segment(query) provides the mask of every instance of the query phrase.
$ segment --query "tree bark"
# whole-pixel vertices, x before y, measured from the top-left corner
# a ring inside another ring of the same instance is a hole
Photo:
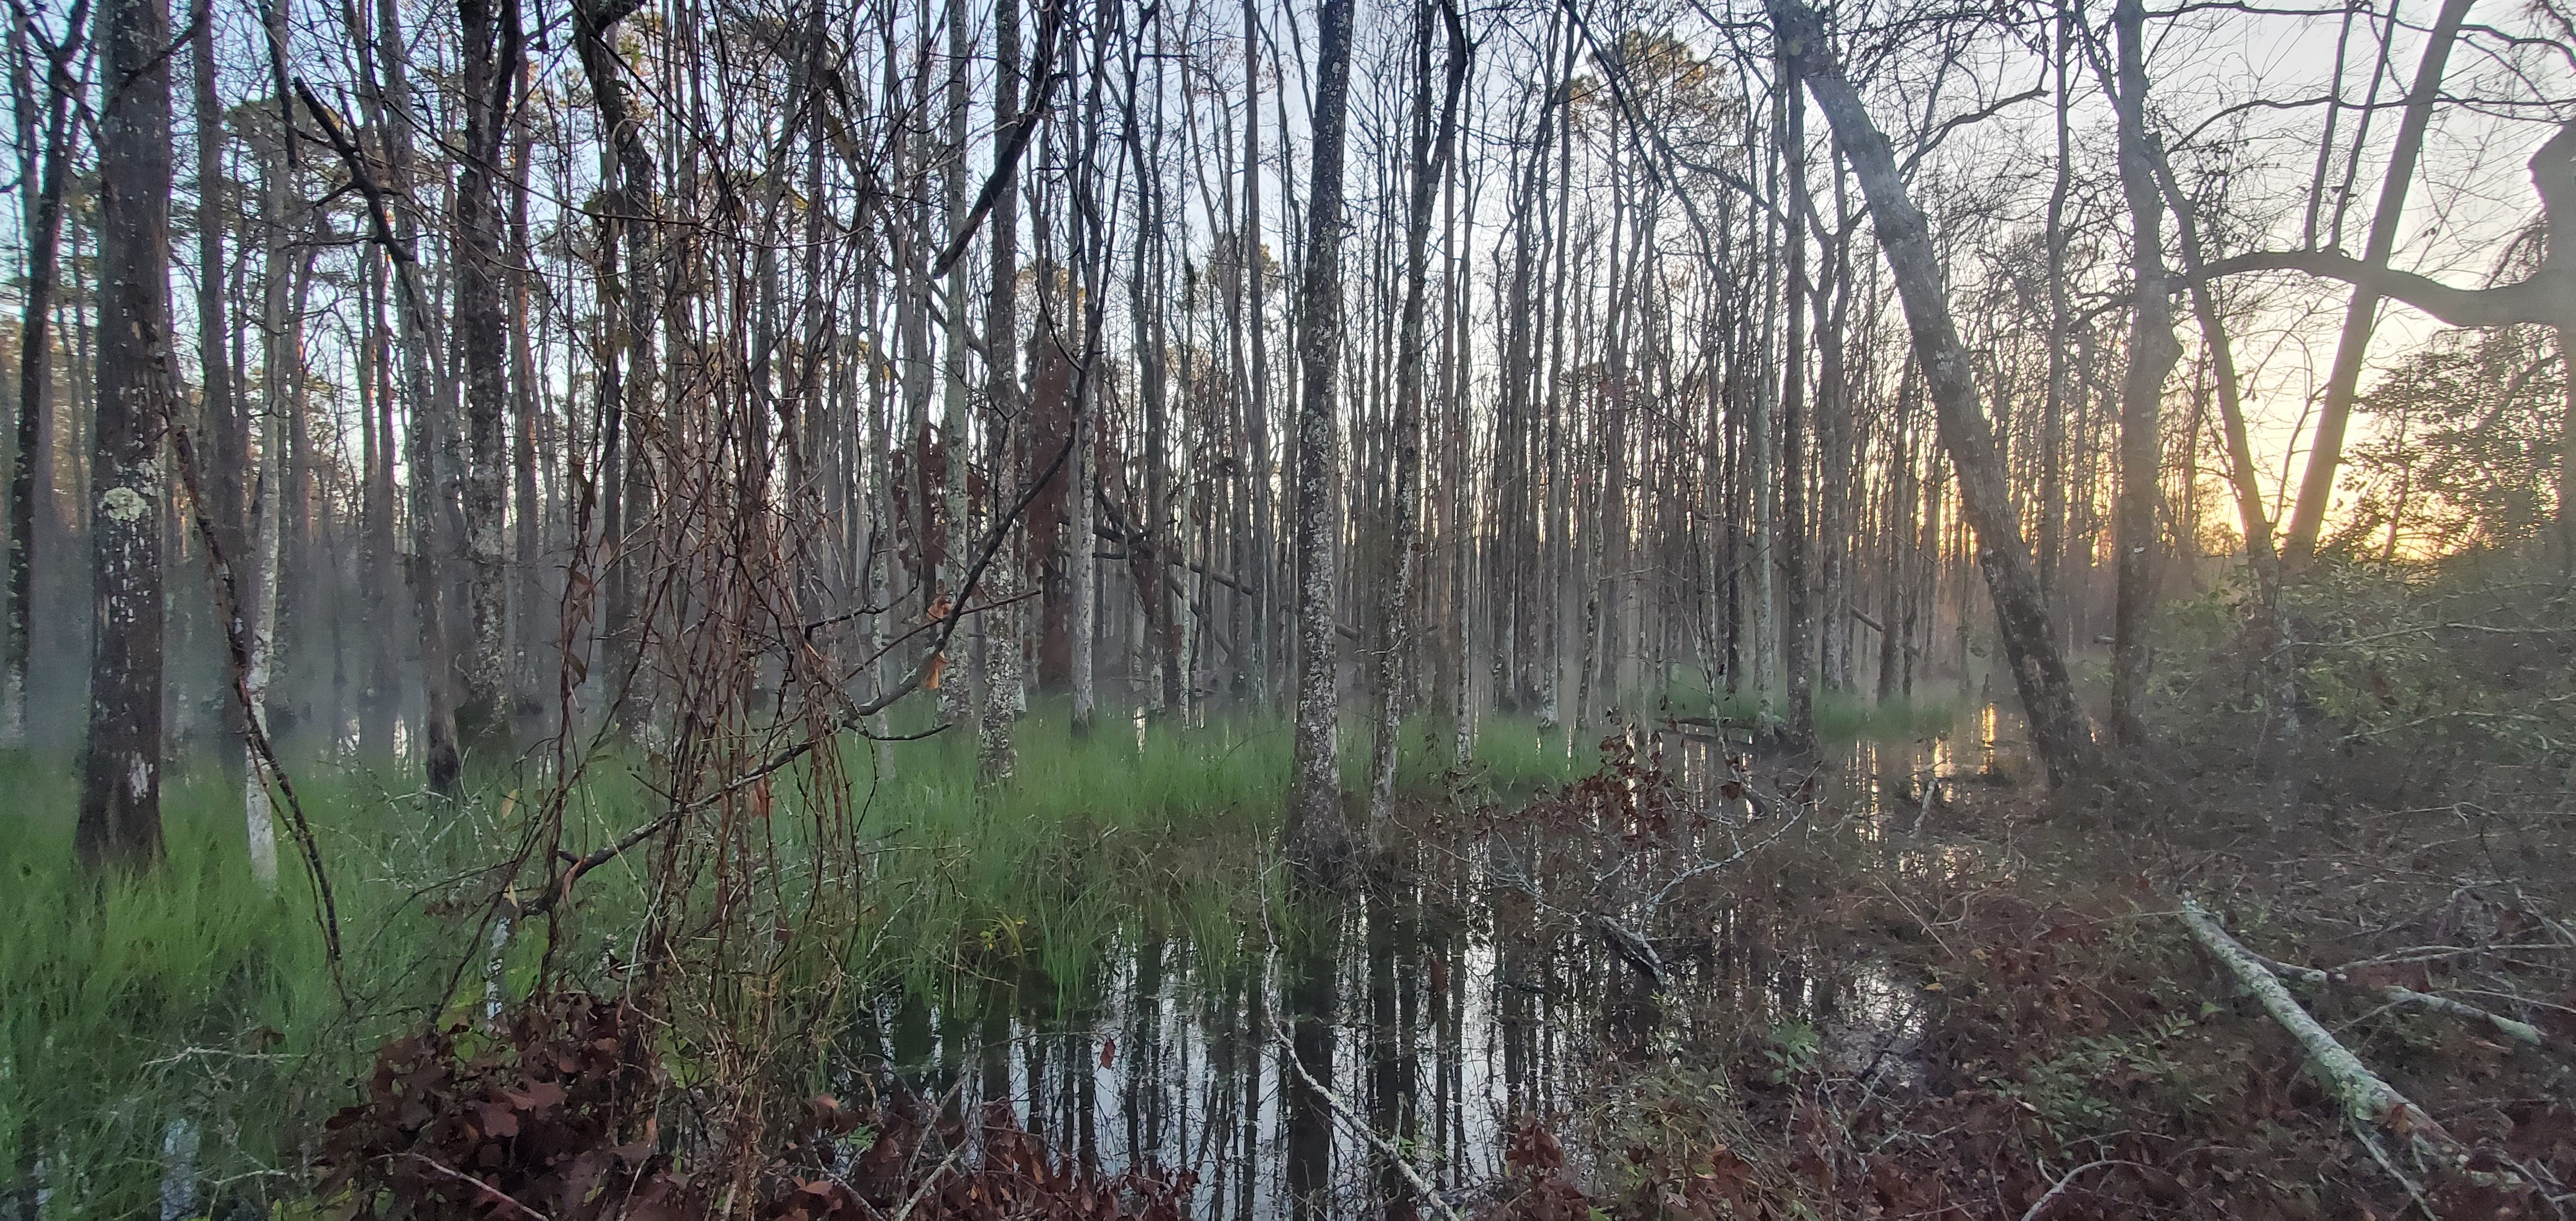
[[[1339,789],[1337,727],[1337,649],[1333,618],[1337,576],[1337,526],[1333,498],[1338,465],[1336,399],[1342,333],[1340,261],[1343,217],[1343,166],[1354,0],[1324,0],[1321,7],[1307,214],[1309,228],[1298,315],[1302,375],[1295,496],[1300,656],[1287,853],[1302,876],[1328,887],[1340,886],[1350,848]]]
[[[939,595],[951,600],[951,614],[963,613],[963,580],[973,559],[976,540],[971,514],[971,427],[966,379],[967,366],[966,271],[963,259],[951,263],[942,291],[945,326],[942,361],[943,397],[940,437],[944,460],[943,521],[946,535]],[[967,7],[963,0],[950,0],[947,19],[946,140],[941,219],[942,247],[960,240],[967,210],[967,138],[969,99],[968,66],[972,50]],[[977,689],[971,639],[956,638],[950,646],[940,701],[943,720],[962,725],[978,724]]]
[[[518,0],[459,0],[457,11],[463,55],[462,89],[465,123],[453,199],[457,239],[454,319],[466,418],[466,461],[462,479],[471,640],[458,716],[460,738],[467,748],[488,750],[507,745],[510,678],[506,633],[508,595],[503,541],[506,518],[505,417],[510,409],[508,323],[504,314],[503,215],[497,190],[510,99],[517,78],[521,36]]]
[[[1419,495],[1429,232],[1436,192],[1451,162],[1457,109],[1467,70],[1468,48],[1454,6],[1442,3],[1448,49],[1442,99],[1436,119],[1430,112],[1430,6],[1417,5],[1419,58],[1416,65],[1412,173],[1407,204],[1405,293],[1400,328],[1395,411],[1391,423],[1395,466],[1391,504],[1378,682],[1380,702],[1373,730],[1369,822],[1375,828],[1391,819],[1400,746],[1398,735],[1403,681],[1411,645],[1410,621],[1419,547],[1416,503]]]
[[[1005,164],[995,172],[1013,176],[996,195],[987,219],[992,273],[985,338],[989,374],[988,397],[994,418],[986,446],[992,504],[1008,505],[1018,492],[1016,445],[1027,425],[1018,386],[1019,348],[1017,329],[1017,227],[1019,196],[1015,171]],[[1007,553],[988,578],[993,609],[985,613],[987,692],[979,742],[979,773],[986,781],[1009,777],[1014,765],[1012,731],[1022,674],[1018,608],[1010,603],[1018,590],[1021,565]],[[995,145],[1008,148],[1026,117],[1019,114],[1021,57],[1018,0],[995,0]]]
[[[94,552],[94,630],[89,717],[75,846],[82,861],[91,866],[148,866],[161,855],[160,803],[163,703],[162,441],[170,419],[168,261],[172,172],[167,0],[111,0],[101,11],[104,76],[115,84],[100,106],[97,400],[90,521]]]
[[[2149,637],[2162,545],[2158,520],[2162,459],[2161,404],[2165,383],[2181,352],[2173,331],[2170,282],[2162,252],[2163,199],[2155,177],[2146,117],[2145,16],[2141,0],[2118,0],[2112,20],[2117,39],[2117,80],[2113,93],[2118,125],[2118,167],[2133,226],[2131,327],[2128,366],[2123,379],[2115,535],[2117,581],[2110,721],[2112,739],[2126,748],[2142,744],[2146,733],[2137,708],[2150,664]]]
[[[6,636],[0,659],[0,741],[23,744],[27,738],[28,673],[32,655],[36,560],[37,504],[50,495],[54,431],[52,424],[51,322],[59,279],[58,253],[74,149],[71,111],[80,88],[69,62],[85,35],[87,0],[74,0],[63,40],[46,44],[44,143],[40,159],[31,148],[22,160],[21,174],[41,163],[33,190],[34,211],[27,239],[27,276],[19,336],[18,411],[9,477]],[[30,21],[23,17],[22,43],[40,40]]]
[[[1786,180],[1787,216],[1784,226],[1786,281],[1786,339],[1782,361],[1778,417],[1778,515],[1774,542],[1779,568],[1781,615],[1780,657],[1786,697],[1786,732],[1793,747],[1805,749],[1814,743],[1813,691],[1815,630],[1809,589],[1805,462],[1806,406],[1806,331],[1814,288],[1807,271],[1806,230],[1810,203],[1805,161],[1804,100],[1794,69],[1781,72],[1778,130]],[[1783,60],[1796,53],[1783,43]]]

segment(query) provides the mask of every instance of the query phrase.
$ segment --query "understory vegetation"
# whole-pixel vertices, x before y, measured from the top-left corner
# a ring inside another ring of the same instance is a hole
[[[2027,758],[1971,759],[1987,721],[1904,707],[1836,714],[1882,734],[1814,755],[1741,753],[1753,722],[1677,696],[1664,718],[1580,751],[1526,721],[1484,724],[1471,762],[1453,768],[1446,725],[1409,724],[1402,820],[1369,851],[1386,878],[1345,918],[1344,947],[1402,944],[1393,990],[1428,1015],[1390,1036],[1444,1082],[1456,1036],[1548,1063],[1547,1078],[1392,1109],[1365,1045],[1341,1074],[1353,1160],[1409,1207],[1508,1218],[2017,1214],[2053,1191],[2059,1216],[2325,1217],[2546,1211],[2576,1173],[2576,950],[2567,826],[2576,640],[2557,596],[2490,558],[2437,566],[2349,565],[2285,598],[2278,621],[2227,586],[2174,610],[2154,723],[2170,747],[2114,788],[2036,790]],[[546,1216],[694,1217],[731,1191],[779,1217],[1063,1215],[1177,1217],[1224,1205],[1205,1162],[1097,1153],[1043,1127],[1049,1097],[1025,1075],[979,1109],[958,1104],[997,1002],[1015,1043],[1143,1007],[1245,1004],[1314,931],[1273,860],[1288,765],[1285,727],[1260,720],[1119,724],[1076,738],[1044,707],[1022,732],[1017,775],[979,793],[968,739],[850,745],[839,824],[793,782],[763,800],[775,838],[742,927],[777,929],[775,943],[732,950],[788,1002],[738,1010],[722,980],[656,987],[630,965],[655,889],[631,857],[584,876],[580,900],[495,939],[489,862],[527,813],[499,776],[453,807],[347,759],[298,770],[335,882],[346,952],[335,980],[306,885],[249,885],[222,775],[172,786],[170,870],[96,886],[70,864],[64,825],[37,821],[9,844],[1,1149],[34,1172],[54,1217],[149,1212],[182,1161],[195,1212],[499,1216],[515,1208],[398,1158],[512,1148],[481,1179]],[[2196,895],[2255,953],[2337,974],[2298,992],[2318,1021],[2477,1157],[2467,1168],[2422,1161],[2402,1131],[2355,1128],[2305,1053],[2183,929],[2175,904]],[[626,771],[600,767],[584,783],[571,856],[620,836],[654,800]],[[752,1077],[775,1087],[756,1128],[734,1133],[699,1091]],[[1111,1112],[1226,1081],[1136,1065]],[[70,781],[56,761],[14,757],[6,783],[29,801],[58,804]],[[2537,1042],[2379,995],[2392,985],[2528,1025]],[[1384,1122],[1440,1198],[1420,1197],[1358,1128]],[[1494,1109],[1482,1149],[1447,1133],[1450,1110]],[[1375,1009],[1375,969],[1352,957],[1345,1005]],[[750,1039],[724,1025],[750,1010],[801,1026]],[[858,846],[840,858],[798,843],[821,828]],[[757,1141],[750,1177],[725,1148]],[[665,995],[653,1018],[617,997]]]
[[[356,760],[317,760],[295,770],[331,873],[346,955],[334,980],[308,881],[290,872],[272,892],[251,879],[239,831],[238,782],[210,769],[169,788],[170,871],[98,884],[73,862],[68,817],[30,817],[0,845],[9,936],[0,939],[0,1164],[26,1168],[69,1216],[136,1216],[158,1198],[176,1121],[217,1201],[300,1200],[327,1116],[348,1103],[381,1041],[406,1032],[483,1022],[487,1002],[516,1008],[534,985],[618,993],[652,884],[629,859],[584,876],[581,898],[545,936],[514,939],[497,961],[464,947],[490,944],[493,861],[524,827],[527,804],[498,777],[453,804]],[[1113,726],[1076,740],[1056,712],[1031,718],[1018,775],[999,791],[977,792],[973,741],[951,733],[902,744],[880,771],[866,742],[850,747],[844,828],[865,865],[859,876],[813,876],[812,811],[784,784],[766,813],[781,838],[765,907],[776,921],[827,912],[833,921],[799,928],[798,963],[779,986],[896,989],[944,1002],[974,988],[979,963],[1012,962],[1065,985],[1070,1007],[1108,944],[1150,926],[1224,953],[1278,896],[1274,849],[1286,775],[1285,726],[1212,717],[1204,726]],[[1466,768],[1450,768],[1446,743],[1408,755],[1408,792],[1465,791],[1511,801],[1589,767],[1529,725],[1494,724]],[[576,854],[622,835],[653,803],[629,770],[595,765],[578,794]],[[20,755],[0,760],[0,781],[28,811],[68,811],[74,779],[60,760]],[[844,1020],[851,998],[815,995],[808,1017]]]

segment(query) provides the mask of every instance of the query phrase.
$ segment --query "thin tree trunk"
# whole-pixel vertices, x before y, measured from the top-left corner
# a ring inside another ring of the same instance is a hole
[[[1005,183],[993,203],[988,219],[992,274],[985,339],[989,373],[988,395],[995,419],[987,445],[991,504],[1004,507],[1016,498],[1019,480],[1014,459],[1019,439],[1027,425],[1018,388],[1019,346],[1017,331],[1017,226],[1019,189],[1014,181]],[[1021,565],[1008,553],[991,571],[989,600],[996,605],[985,617],[988,690],[981,728],[979,775],[987,781],[1010,776],[1014,765],[1012,727],[1020,694],[1022,658],[1017,608],[1009,603],[1017,593]],[[1018,0],[995,0],[996,71],[994,101],[996,148],[1006,147],[1017,138],[1021,60]]]
[[[510,665],[506,638],[508,585],[503,542],[507,508],[504,449],[509,398],[509,325],[504,313],[503,217],[497,189],[510,98],[516,82],[521,33],[517,0],[459,0],[457,10],[463,54],[464,134],[453,195],[456,230],[454,321],[466,420],[466,455],[462,479],[471,638],[458,714],[460,738],[468,748],[491,749],[505,747],[509,725]]]
[[[1244,131],[1244,221],[1239,237],[1249,308],[1250,379],[1246,415],[1253,463],[1247,480],[1252,490],[1253,535],[1250,596],[1252,629],[1242,663],[1251,670],[1255,703],[1268,709],[1275,688],[1272,671],[1277,650],[1273,646],[1276,552],[1272,475],[1266,293],[1265,248],[1262,241],[1259,59],[1260,27],[1256,0],[1243,0],[1243,55],[1246,79]]]
[[[1318,81],[1314,100],[1306,260],[1298,305],[1302,375],[1295,496],[1300,660],[1288,833],[1289,854],[1302,876],[1332,889],[1339,886],[1351,845],[1340,805],[1337,732],[1338,693],[1334,606],[1337,578],[1337,528],[1332,500],[1338,465],[1336,395],[1342,333],[1341,301],[1342,181],[1354,0],[1325,0],[1320,11]],[[1324,1179],[1308,1177],[1301,1184],[1292,1158],[1291,1194],[1302,1195],[1323,1190]]]
[[[44,144],[41,159],[30,148],[21,163],[22,176],[40,160],[39,178],[32,186],[35,207],[27,240],[27,269],[19,338],[18,412],[9,478],[6,639],[0,660],[0,742],[23,744],[27,739],[28,672],[31,663],[39,502],[51,500],[54,444],[50,324],[58,285],[58,251],[64,219],[64,202],[74,151],[71,112],[80,88],[69,63],[86,32],[87,0],[74,0],[62,42],[46,46]],[[21,43],[38,41],[39,35],[22,14]]]
[[[533,743],[545,728],[545,687],[539,662],[558,625],[545,603],[545,510],[538,493],[538,422],[543,412],[531,331],[535,325],[527,269],[536,257],[529,226],[528,203],[534,133],[525,107],[512,107],[512,150],[508,168],[508,263],[505,288],[510,303],[508,332],[511,361],[511,434],[514,514],[511,664],[512,722],[516,741]],[[534,65],[521,59],[519,88],[527,91]]]
[[[1808,534],[1805,503],[1806,327],[1813,289],[1807,271],[1805,231],[1809,205],[1805,160],[1804,97],[1793,74],[1784,71],[1780,107],[1781,148],[1785,163],[1788,218],[1784,225],[1786,277],[1786,334],[1779,404],[1779,513],[1775,543],[1782,589],[1781,660],[1787,700],[1785,729],[1791,743],[1802,750],[1814,744],[1813,685],[1815,627],[1808,582]],[[1796,53],[1783,46],[1783,57]]]
[[[940,595],[951,600],[951,615],[965,612],[963,582],[975,545],[970,496],[971,446],[967,384],[966,279],[965,260],[952,262],[942,290],[946,333],[942,347],[943,405],[940,429],[945,468],[943,524],[947,533]],[[942,245],[956,241],[964,225],[967,202],[968,63],[973,49],[965,0],[950,0],[947,19],[946,140],[941,220]],[[978,724],[977,687],[971,642],[962,634],[950,646],[940,703],[943,720],[960,725]]]
[[[2349,302],[2308,459],[2286,535],[2283,560],[2293,569],[2306,565],[2318,546],[2381,294],[2369,286],[2356,286]],[[2363,256],[2365,265],[2384,268],[2393,253],[2405,203],[2434,105],[2438,102],[2447,59],[2474,0],[2444,0],[2427,39],[2390,156]]]
[[[1448,45],[1444,91],[1436,120],[1430,113],[1430,6],[1417,5],[1418,45],[1414,107],[1413,173],[1407,204],[1405,293],[1399,343],[1395,412],[1391,425],[1395,450],[1378,679],[1380,702],[1374,728],[1369,820],[1373,828],[1391,821],[1400,744],[1398,738],[1406,666],[1411,648],[1410,618],[1418,546],[1417,502],[1420,478],[1428,241],[1436,190],[1449,170],[1459,97],[1466,77],[1468,49],[1454,7],[1442,4]]]
[[[2144,10],[2140,0],[2119,0],[2112,18],[2117,37],[2118,166],[2133,225],[2130,357],[2123,383],[2115,537],[2117,581],[2110,729],[2115,742],[2127,748],[2142,744],[2146,733],[2137,707],[2149,668],[2149,632],[2162,549],[2158,520],[2162,459],[2161,404],[2165,383],[2180,354],[2171,318],[2171,286],[2161,250],[2163,202],[2147,148]]]

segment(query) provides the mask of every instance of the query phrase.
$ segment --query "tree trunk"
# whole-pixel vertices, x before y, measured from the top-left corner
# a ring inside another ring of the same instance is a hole
[[[1789,219],[1784,224],[1786,279],[1786,337],[1779,403],[1779,507],[1775,542],[1781,587],[1781,667],[1786,690],[1786,732],[1792,745],[1803,750],[1814,744],[1813,686],[1815,626],[1811,604],[1807,558],[1809,535],[1805,502],[1806,328],[1814,288],[1807,273],[1805,230],[1810,203],[1805,164],[1804,99],[1793,71],[1782,72],[1780,135]],[[1784,43],[1783,57],[1798,54]]]
[[[988,397],[995,419],[988,438],[988,477],[996,515],[1016,498],[1019,480],[1014,456],[1027,425],[1018,388],[1017,281],[1016,245],[1019,190],[1011,180],[996,195],[988,218],[992,275],[985,339],[989,372]],[[1008,550],[988,576],[994,609],[985,616],[988,690],[981,727],[979,774],[987,781],[1010,776],[1014,764],[1012,732],[1022,675],[1018,608],[1010,604],[1018,591],[1021,566]],[[1017,137],[1021,59],[1018,0],[995,0],[995,145],[1007,148]]]
[[[1341,809],[1337,739],[1337,655],[1334,608],[1337,578],[1337,527],[1333,501],[1337,459],[1336,394],[1342,332],[1341,301],[1342,181],[1354,0],[1325,0],[1320,11],[1318,76],[1313,113],[1307,247],[1298,314],[1302,375],[1295,496],[1300,658],[1288,835],[1288,854],[1302,876],[1328,887],[1339,887],[1351,845]]]
[[[2368,286],[2356,286],[2346,312],[2310,453],[2286,535],[2283,560],[2295,570],[2313,558],[2329,506],[2347,427],[2382,293]],[[2405,203],[2434,105],[2438,101],[2447,58],[2474,0],[2445,0],[2427,39],[2390,156],[2362,261],[2373,268],[2385,266],[2393,252]]]
[[[939,595],[951,600],[951,615],[965,612],[963,580],[973,559],[975,541],[970,502],[971,457],[967,367],[966,270],[963,258],[951,263],[942,292],[946,330],[943,345],[943,406],[940,427],[944,464],[943,513],[946,541]],[[968,66],[972,48],[966,4],[950,3],[947,24],[946,147],[941,220],[942,247],[959,239],[967,208]],[[942,719],[961,726],[978,724],[977,691],[971,639],[976,626],[968,624],[951,640],[940,701]]]
[[[1430,20],[1428,5],[1417,5],[1418,38],[1412,163],[1414,167],[1407,204],[1405,293],[1400,331],[1395,410],[1391,426],[1395,450],[1378,679],[1380,702],[1373,732],[1369,816],[1372,828],[1391,820],[1400,743],[1398,737],[1403,681],[1412,641],[1409,629],[1418,544],[1417,502],[1420,478],[1428,240],[1436,191],[1450,164],[1458,101],[1466,76],[1468,51],[1454,8],[1444,4],[1448,41],[1444,92],[1436,120],[1430,112]]]
[[[2098,753],[2075,697],[2030,557],[2013,516],[2004,473],[1948,303],[1927,221],[1908,196],[1888,142],[1872,123],[1828,46],[1816,13],[1786,0],[1774,0],[1770,12],[1789,67],[1813,94],[1861,182],[1882,248],[1899,292],[1935,411],[1940,440],[1958,470],[1963,514],[1978,535],[1978,554],[2036,749],[2054,784],[2097,771]]]
[[[32,186],[35,207],[27,240],[27,268],[19,341],[18,412],[9,478],[6,631],[0,659],[0,742],[23,744],[27,739],[28,673],[32,655],[38,503],[50,497],[54,431],[51,426],[51,323],[58,280],[58,251],[73,155],[71,112],[77,86],[65,60],[83,34],[85,3],[74,4],[63,43],[47,47],[44,143],[41,159],[30,148],[20,164],[23,175],[40,160],[38,179]],[[22,16],[24,43],[37,40],[32,23]]]
[[[406,574],[417,616],[423,709],[420,738],[425,779],[432,792],[451,797],[458,793],[461,767],[456,728],[456,660],[445,604],[441,559],[450,553],[451,505],[447,504],[440,471],[442,412],[432,389],[428,333],[432,321],[416,275],[416,226],[409,209],[395,209],[386,254],[392,264],[395,316],[400,338],[400,381],[410,425],[403,440],[413,544]],[[411,136],[418,119],[411,111],[405,40],[394,0],[377,0],[374,39],[381,80],[374,103],[373,125],[384,133],[387,189],[398,198],[410,189],[414,161]]]
[[[459,0],[457,10],[463,55],[462,89],[465,123],[453,199],[457,237],[454,315],[466,421],[466,459],[462,477],[471,642],[458,714],[460,738],[470,750],[506,747],[508,712],[507,588],[503,541],[507,507],[504,420],[509,407],[508,323],[503,311],[502,215],[496,185],[520,46],[520,26],[517,0],[486,0]]]
[[[1252,628],[1243,657],[1252,674],[1254,702],[1268,709],[1275,686],[1272,675],[1276,556],[1271,453],[1266,292],[1261,212],[1259,21],[1257,0],[1243,0],[1243,57],[1246,74],[1244,133],[1244,219],[1239,238],[1248,301],[1250,373],[1246,413],[1252,464],[1247,480],[1251,488],[1253,524],[1250,603]]]
[[[2181,352],[2172,327],[2171,287],[2162,252],[2162,199],[2147,146],[2144,8],[2139,0],[2119,0],[2112,19],[2117,38],[2117,82],[2112,94],[2118,114],[2118,167],[2132,222],[2132,317],[2128,366],[2123,380],[2115,538],[2117,580],[2110,727],[2114,741],[2125,747],[2139,746],[2146,737],[2137,706],[2149,667],[2149,635],[2162,548],[2158,519],[2162,460],[2161,403],[2165,383]]]
[[[514,739],[533,743],[546,728],[545,689],[540,662],[548,642],[558,639],[560,623],[545,599],[545,509],[539,498],[537,427],[543,412],[535,357],[529,333],[535,325],[527,269],[538,255],[531,241],[528,206],[534,132],[524,107],[512,108],[513,147],[509,165],[509,263],[505,279],[510,306],[512,497],[516,505],[512,554],[515,571],[512,592],[511,684]],[[520,60],[520,85],[527,88],[533,64]]]
[[[90,518],[95,564],[91,694],[76,842],[79,857],[89,866],[146,866],[157,860],[161,849],[160,797],[163,705],[162,437],[170,422],[168,262],[172,173],[167,0],[110,0],[101,13],[104,79],[117,83],[100,105],[97,409]]]

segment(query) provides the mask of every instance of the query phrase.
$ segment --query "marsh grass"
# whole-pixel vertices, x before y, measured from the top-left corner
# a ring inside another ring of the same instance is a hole
[[[484,774],[458,805],[413,792],[409,772],[388,764],[309,760],[295,770],[336,890],[346,953],[338,981],[327,964],[311,889],[290,851],[274,894],[252,880],[242,842],[238,790],[214,768],[175,772],[165,790],[166,858],[144,876],[91,878],[73,862],[74,773],[66,757],[0,756],[0,781],[15,798],[18,830],[0,848],[0,1132],[0,1175],[47,1190],[49,1217],[125,1217],[157,1212],[168,1125],[182,1119],[197,1131],[198,1211],[296,1200],[320,1121],[349,1100],[378,1043],[401,1030],[479,1018],[490,986],[509,999],[534,987],[547,957],[547,937],[522,928],[491,971],[489,867],[524,831],[534,798],[509,776]],[[950,732],[886,751],[854,737],[838,760],[849,791],[819,800],[803,774],[783,774],[770,820],[769,913],[820,913],[762,964],[783,986],[848,1004],[849,991],[901,991],[933,1006],[960,1005],[994,980],[1039,981],[1055,994],[1018,1002],[1032,1011],[1080,1009],[1107,953],[1143,937],[1186,940],[1209,968],[1222,971],[1283,914],[1275,845],[1291,746],[1283,720],[1212,714],[1204,725],[1108,720],[1078,739],[1061,704],[1042,702],[1020,729],[1015,775],[979,794],[972,735]],[[1408,798],[1503,803],[1592,770],[1598,758],[1524,722],[1488,721],[1465,768],[1453,766],[1447,726],[1427,717],[1406,726],[1400,784]],[[552,970],[588,987],[615,987],[649,900],[648,854],[637,851],[589,874],[557,927]],[[567,805],[568,848],[579,853],[653,817],[657,800],[627,759],[596,759]],[[1363,790],[1367,735],[1354,727],[1342,752],[1349,791]],[[693,1075],[692,1048],[673,1046],[674,1076]],[[850,852],[817,853],[820,834]]]
[[[1840,748],[1863,742],[1889,743],[1927,739],[1948,732],[1975,701],[1954,691],[1945,694],[1922,694],[1909,699],[1876,701],[1856,693],[1818,687],[1813,696],[1816,734],[1821,745]],[[1682,673],[1668,682],[1657,702],[1660,715],[1700,717],[1746,731],[1777,724],[1781,713],[1776,706],[1767,715],[1748,692],[1732,689],[1711,690],[1699,677]]]
[[[243,847],[237,788],[211,767],[174,774],[165,791],[166,859],[145,876],[90,878],[72,860],[73,771],[64,757],[0,756],[0,783],[17,797],[19,833],[0,845],[0,920],[0,1172],[28,1184],[40,1169],[50,1217],[131,1216],[156,1211],[169,1123],[183,1119],[197,1130],[198,1209],[299,1199],[306,1156],[324,1118],[349,1101],[381,1041],[406,1029],[478,1020],[490,996],[523,997],[547,970],[582,987],[617,988],[652,896],[647,852],[632,852],[589,874],[553,929],[522,928],[493,954],[490,865],[508,856],[538,800],[512,776],[485,773],[456,805],[415,792],[406,769],[347,760],[303,762],[296,773],[335,887],[346,952],[338,980],[327,964],[311,889],[290,851],[274,894],[252,881]],[[847,791],[816,794],[806,769],[781,774],[768,824],[760,919],[795,923],[798,936],[749,952],[819,1029],[836,1029],[860,996],[899,994],[941,1010],[984,1005],[1003,980],[1023,1013],[1071,1015],[1096,1002],[1107,959],[1145,941],[1186,941],[1204,969],[1221,974],[1293,921],[1275,851],[1291,750],[1285,721],[1255,714],[1210,714],[1202,725],[1105,719],[1079,738],[1062,703],[1042,700],[1019,729],[1015,774],[979,793],[973,735],[950,732],[884,750],[852,737],[836,762]],[[1596,744],[1505,717],[1486,720],[1461,767],[1445,720],[1422,716],[1404,726],[1398,784],[1407,801],[1506,806],[1596,769]],[[652,819],[659,801],[629,758],[596,758],[566,805],[567,848],[577,853]],[[1353,725],[1343,739],[1344,781],[1357,817],[1369,758],[1366,730]],[[714,1053],[676,1037],[667,1054],[676,1081],[697,1077]]]

